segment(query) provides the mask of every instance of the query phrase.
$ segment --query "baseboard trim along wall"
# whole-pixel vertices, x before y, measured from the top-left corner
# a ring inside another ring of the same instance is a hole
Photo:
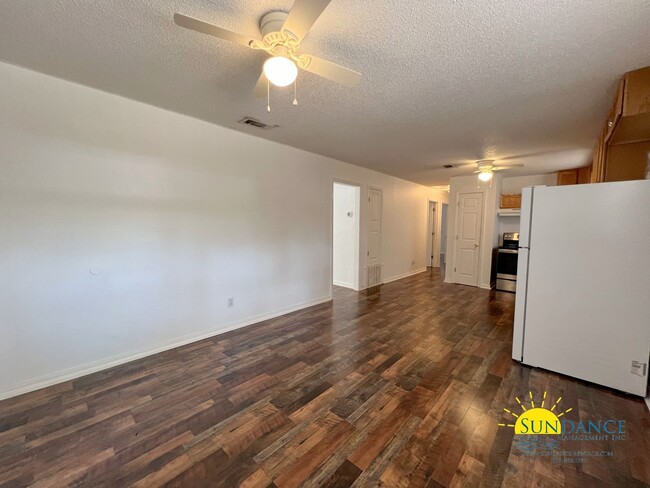
[[[36,378],[5,391],[0,391],[0,400],[2,400],[78,378],[116,366],[182,346],[222,334],[237,329],[245,327],[324,303],[332,301],[332,297],[328,296],[280,310],[250,318],[196,335],[181,337],[145,350],[136,351],[125,355],[115,356],[70,369],[57,372]]]
[[[337,286],[339,286],[352,289],[354,290],[354,285],[351,283],[343,282],[335,280],[333,280],[333,284]]]
[[[383,284],[389,283],[421,273],[427,271],[427,267],[424,267],[419,269],[398,275],[383,280]]]

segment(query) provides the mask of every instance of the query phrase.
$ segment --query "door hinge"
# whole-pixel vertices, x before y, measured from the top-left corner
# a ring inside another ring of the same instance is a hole
[[[367,251],[367,256],[369,256],[369,251]]]
[[[456,272],[456,267],[454,267],[454,272]]]

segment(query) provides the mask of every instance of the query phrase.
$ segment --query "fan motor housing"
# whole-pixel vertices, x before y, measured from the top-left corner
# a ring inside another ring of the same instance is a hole
[[[287,12],[279,11],[274,11],[264,14],[260,20],[260,30],[263,37],[270,33],[275,32],[280,32],[289,14]]]
[[[477,160],[478,169],[481,170],[488,170],[492,168],[493,168],[493,166],[494,160],[479,160],[478,162]]]

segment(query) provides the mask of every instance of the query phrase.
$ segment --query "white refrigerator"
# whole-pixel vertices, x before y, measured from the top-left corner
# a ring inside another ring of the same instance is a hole
[[[646,396],[650,350],[650,180],[633,181],[549,187],[532,187],[523,189],[514,321],[513,358],[524,363],[641,396]]]

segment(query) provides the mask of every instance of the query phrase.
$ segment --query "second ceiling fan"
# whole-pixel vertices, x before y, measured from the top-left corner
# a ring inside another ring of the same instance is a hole
[[[441,167],[445,169],[454,169],[466,167],[472,167],[476,168],[475,173],[481,181],[490,181],[495,171],[500,171],[518,167],[523,167],[523,164],[503,164],[497,163],[493,160],[485,159],[487,160],[480,160],[474,163],[466,163],[458,165],[454,164],[448,164]]]
[[[262,73],[253,91],[256,96],[269,95],[270,84],[282,87],[295,83],[299,68],[349,87],[354,87],[360,82],[361,74],[352,70],[315,56],[299,52],[300,44],[316,21],[332,0],[296,0],[289,13],[278,11],[273,11],[265,14],[260,21],[261,40],[233,32],[203,21],[178,13],[174,14],[174,21],[179,26],[233,42],[252,49],[263,50],[271,56],[264,64]],[[294,105],[298,102],[294,99]]]

